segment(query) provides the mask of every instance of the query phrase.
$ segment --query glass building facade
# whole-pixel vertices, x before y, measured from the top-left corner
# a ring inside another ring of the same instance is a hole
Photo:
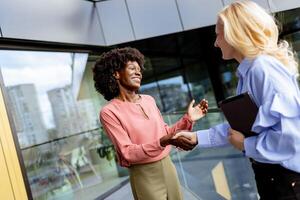
[[[194,126],[195,130],[208,128],[225,120],[217,108],[217,102],[229,96],[234,95],[237,82],[235,71],[238,64],[234,61],[222,61],[220,51],[213,46],[215,37],[214,26],[201,28],[112,46],[102,51],[91,51],[87,53],[75,51],[54,51],[41,48],[35,51],[25,50],[4,49],[0,50],[0,57],[1,83],[13,133],[16,139],[30,199],[104,199],[128,182],[128,173],[126,169],[118,166],[115,159],[114,149],[103,130],[98,118],[99,111],[106,102],[94,89],[91,69],[99,56],[104,51],[111,48],[129,46],[138,48],[146,57],[145,68],[142,85],[140,92],[154,97],[167,123],[171,124],[181,117],[191,99],[199,100],[203,98],[208,99],[210,108],[209,113]],[[186,199],[203,199],[207,200],[226,199],[257,199],[257,193],[252,170],[249,161],[243,154],[228,146],[219,148],[201,149],[196,148],[192,151],[185,152],[172,149],[171,156],[177,169]],[[283,24],[281,38],[288,40],[300,58],[300,8],[276,13],[276,18]]]

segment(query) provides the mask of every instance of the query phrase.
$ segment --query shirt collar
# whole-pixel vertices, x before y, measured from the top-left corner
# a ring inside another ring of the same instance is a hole
[[[250,68],[250,67],[252,63],[254,61],[248,58],[244,58],[239,65],[237,69],[237,73],[236,73],[238,77],[245,77],[246,74]]]

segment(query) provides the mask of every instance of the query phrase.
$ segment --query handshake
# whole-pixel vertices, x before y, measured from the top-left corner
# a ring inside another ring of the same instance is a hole
[[[172,145],[176,147],[187,151],[190,150],[191,150],[198,144],[197,135],[195,132],[185,131],[181,131],[174,134],[169,134],[165,136],[163,136],[160,140],[160,145],[164,147],[168,145]]]
[[[191,150],[198,144],[197,135],[195,132],[185,131],[180,131],[175,133],[166,135],[160,138],[160,145],[164,147],[168,145],[172,145],[184,150]],[[188,107],[187,112],[187,113],[189,117],[192,121],[196,121],[205,116],[208,110],[208,101],[204,99],[202,99],[199,103],[194,106],[195,101],[193,99],[191,102]]]

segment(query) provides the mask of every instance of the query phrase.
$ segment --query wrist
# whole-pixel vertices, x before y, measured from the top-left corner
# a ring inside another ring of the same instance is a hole
[[[244,143],[244,139],[243,137],[241,144],[241,151],[244,151],[245,149]]]
[[[196,121],[188,114],[190,113],[186,113],[186,117],[190,122],[194,123]]]
[[[198,143],[198,141],[197,132],[191,132],[192,136],[191,137],[194,144],[197,145]]]
[[[245,152],[243,151],[245,151],[244,144],[243,142],[241,146],[241,151]]]
[[[160,137],[160,146],[162,147],[166,147],[169,143],[167,142],[169,141],[164,138],[166,137],[162,137],[161,139]]]

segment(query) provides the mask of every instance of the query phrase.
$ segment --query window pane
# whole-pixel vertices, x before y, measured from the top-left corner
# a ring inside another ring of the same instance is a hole
[[[188,88],[186,84],[183,82],[183,78],[182,75],[178,75],[173,77],[167,78],[163,78],[158,81],[158,85],[159,85],[162,102],[164,106],[164,112],[170,112],[186,110],[189,100]]]
[[[185,69],[185,71],[191,92],[193,97],[196,101],[197,102],[204,98],[208,100],[209,106],[210,107],[215,107],[217,106],[215,98],[215,95],[212,86],[211,81],[208,74],[207,69],[208,66],[203,62],[200,61],[196,59],[184,59]]]
[[[0,55],[0,63],[5,89],[6,98],[12,118],[13,126],[13,132],[17,135],[33,199],[94,199],[128,179],[127,171],[117,166],[112,146],[99,124],[98,113],[101,107],[105,102],[103,98],[96,94],[94,89],[91,69],[96,59],[88,58],[88,54],[80,53],[68,53],[28,51],[9,51],[1,50]]]

